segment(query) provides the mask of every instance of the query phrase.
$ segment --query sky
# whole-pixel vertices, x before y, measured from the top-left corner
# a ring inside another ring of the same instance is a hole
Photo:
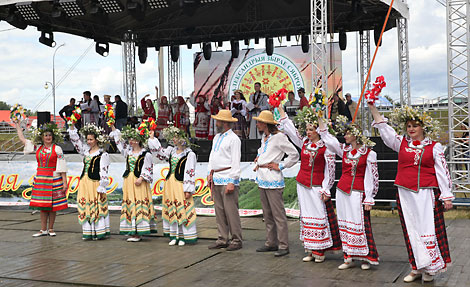
[[[29,27],[25,30],[15,29],[4,21],[0,21],[0,100],[12,104],[19,103],[30,110],[49,111],[53,110],[52,88],[45,89],[45,82],[52,82],[52,62],[54,49],[39,43],[40,32],[34,27]],[[80,99],[83,91],[88,90],[97,95],[112,94],[123,94],[122,49],[120,45],[110,45],[110,56],[103,57],[96,53],[93,40],[61,33],[54,33],[54,39],[58,46],[64,43],[66,45],[58,49],[55,57],[56,85],[56,112],[73,97]],[[414,103],[447,95],[447,63],[445,7],[433,0],[408,0],[410,9],[409,34],[411,94]],[[398,100],[399,96],[398,54],[397,29],[395,28],[384,33],[383,43],[378,52],[372,73],[372,80],[381,75],[385,77],[387,86],[382,93]],[[342,53],[343,65],[343,79],[344,91],[351,93],[354,97],[359,95],[361,87],[359,82],[358,69],[357,33],[348,33],[348,48]],[[151,94],[151,99],[155,98],[155,87],[158,83],[158,55],[154,49],[149,48],[147,62],[141,65],[136,58],[137,84],[138,99],[147,94]],[[181,50],[182,72],[181,95],[188,96],[193,90],[193,54],[202,50],[198,45],[194,45],[190,51],[184,45]],[[250,47],[264,48],[263,40],[256,46],[251,40]],[[375,48],[371,32],[371,58]],[[296,45],[295,37],[283,45]],[[221,50],[230,50],[229,44],[225,43]],[[247,48],[241,40],[239,48]],[[75,67],[71,72],[70,68],[78,61]]]

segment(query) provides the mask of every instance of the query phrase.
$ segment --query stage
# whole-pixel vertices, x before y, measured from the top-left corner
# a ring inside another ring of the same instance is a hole
[[[112,239],[101,241],[81,241],[81,230],[75,210],[68,209],[58,214],[56,225],[57,237],[34,238],[30,236],[39,229],[39,213],[32,215],[26,208],[14,209],[0,207],[0,247],[2,251],[0,277],[1,286],[157,286],[299,286],[420,286],[421,282],[404,284],[403,277],[410,271],[401,228],[396,212],[392,218],[372,217],[372,223],[374,235],[381,261],[379,266],[373,266],[369,271],[362,271],[359,267],[341,271],[336,268],[342,261],[342,254],[327,254],[325,263],[302,262],[303,249],[298,239],[299,221],[289,220],[289,231],[290,255],[276,259],[271,253],[256,253],[255,249],[263,244],[265,233],[264,224],[261,217],[242,218],[244,248],[233,252],[208,250],[207,246],[217,237],[215,217],[199,217],[197,221],[199,240],[195,246],[173,247],[168,246],[168,239],[161,236],[161,219],[158,225],[160,233],[145,238],[139,243],[127,243],[124,236],[118,235],[118,213],[111,214]],[[424,285],[435,286],[470,286],[470,263],[468,257],[470,245],[469,219],[446,220],[450,247],[453,264],[446,273],[437,275],[434,282]]]

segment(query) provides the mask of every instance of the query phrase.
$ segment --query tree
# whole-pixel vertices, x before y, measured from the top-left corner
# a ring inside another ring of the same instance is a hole
[[[7,104],[6,102],[0,101],[0,110],[10,110],[11,106],[12,105]]]

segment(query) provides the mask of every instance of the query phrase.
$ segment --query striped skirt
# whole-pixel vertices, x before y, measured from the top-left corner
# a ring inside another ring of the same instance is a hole
[[[52,172],[42,172],[38,168],[38,172],[35,177],[31,195],[30,205],[30,209],[42,210],[47,211],[57,211],[65,209],[68,207],[67,202],[67,197],[65,192],[63,192],[63,182],[61,176],[53,176]]]

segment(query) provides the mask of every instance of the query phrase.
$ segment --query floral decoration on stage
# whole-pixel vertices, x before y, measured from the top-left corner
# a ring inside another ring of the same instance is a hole
[[[354,124],[351,123],[346,116],[340,115],[336,118],[335,126],[335,130],[339,133],[344,135],[348,132],[355,136],[356,137],[356,141],[360,144],[362,144],[368,147],[372,147],[376,145],[376,143],[372,141],[366,136],[363,133],[358,125]]]
[[[406,134],[406,125],[408,121],[416,121],[422,124],[426,136],[433,140],[439,140],[441,130],[439,121],[435,120],[428,114],[422,110],[405,105],[401,107],[394,109],[390,115],[390,125],[400,134]]]
[[[13,123],[19,123],[24,121],[27,120],[27,116],[25,114],[25,110],[22,105],[19,104],[15,104],[10,110],[10,118]]]
[[[375,83],[372,84],[373,88],[367,91],[366,90],[365,97],[366,101],[371,104],[374,104],[376,100],[380,99],[379,98],[379,95],[384,87],[386,87],[386,83],[383,76],[379,76],[378,78],[377,76]]]
[[[55,122],[48,122],[50,123],[45,123],[40,126],[39,127],[39,128],[32,127],[31,130],[31,138],[30,138],[34,145],[38,146],[43,144],[43,142],[42,138],[44,134],[44,133],[48,132],[52,133],[53,137],[53,143],[55,144],[62,143],[64,140],[62,133]]]
[[[322,117],[326,110],[327,109],[328,101],[326,94],[322,89],[318,88],[316,88],[313,94],[310,95],[309,102],[310,107],[321,117]]]
[[[115,115],[113,106],[110,104],[106,104],[104,114],[106,123],[108,126],[112,126],[115,122]]]
[[[109,143],[109,137],[105,134],[105,130],[101,127],[99,127],[92,123],[87,123],[80,131],[80,133],[85,140],[87,136],[91,134],[95,136],[95,138],[98,142],[98,146],[101,148],[105,145]]]
[[[67,121],[69,125],[74,125],[79,119],[80,121],[82,111],[81,111],[80,107],[77,106],[73,111],[71,116],[70,117],[66,117]]]

